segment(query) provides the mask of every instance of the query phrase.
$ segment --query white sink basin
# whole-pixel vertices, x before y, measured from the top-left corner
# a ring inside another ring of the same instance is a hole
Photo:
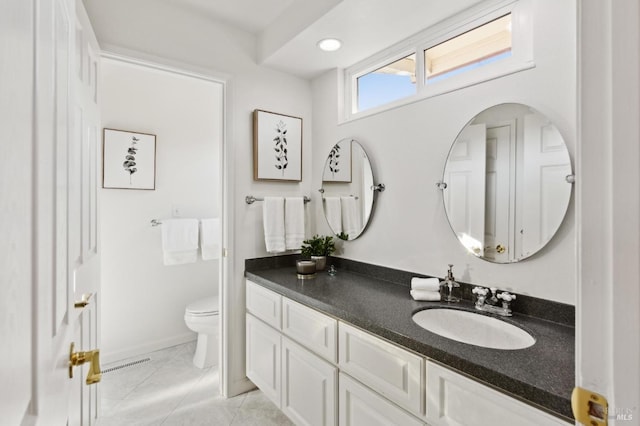
[[[535,343],[535,339],[529,333],[518,327],[496,318],[461,310],[442,308],[433,308],[420,311],[413,315],[412,319],[421,327],[431,332],[453,340],[482,347],[513,350],[526,348],[531,346]]]

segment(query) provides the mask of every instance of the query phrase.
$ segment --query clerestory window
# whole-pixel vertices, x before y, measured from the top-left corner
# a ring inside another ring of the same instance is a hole
[[[489,10],[483,5],[450,18],[345,70],[345,120],[354,119],[418,100],[441,94],[534,67],[533,57],[531,16],[529,1],[504,1]]]
[[[443,79],[462,73],[471,71],[482,66],[510,57],[512,50],[512,39],[511,34],[512,28],[511,13],[482,25],[434,46],[424,51],[425,75],[426,83],[431,84]]]

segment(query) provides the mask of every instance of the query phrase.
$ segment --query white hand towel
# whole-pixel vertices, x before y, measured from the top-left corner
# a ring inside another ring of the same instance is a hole
[[[263,204],[263,219],[265,239],[265,244],[267,252],[274,253],[280,253],[285,251],[285,237],[284,214],[284,197],[265,197]]]
[[[438,278],[425,278],[413,277],[411,280],[411,290],[416,290],[439,291],[440,283]]]
[[[413,299],[419,301],[440,301],[441,298],[439,292],[423,290],[411,290],[410,293]]]
[[[219,218],[208,218],[200,220],[201,227],[200,232],[200,243],[202,259],[205,260],[218,259],[220,256],[221,232],[221,223]]]
[[[334,234],[340,234],[343,230],[342,226],[342,222],[341,201],[340,197],[324,197],[324,209],[326,218],[329,225]]]
[[[305,232],[304,201],[302,197],[290,197],[285,199],[285,248],[288,250],[293,250],[300,249],[304,240]]]
[[[166,219],[162,221],[162,237],[163,259],[165,265],[175,265],[195,262],[197,260],[198,242],[198,219]]]
[[[344,197],[341,197],[342,219],[343,231],[347,236],[353,237],[357,236],[361,231],[361,220],[358,205],[358,200],[352,196],[348,196]]]

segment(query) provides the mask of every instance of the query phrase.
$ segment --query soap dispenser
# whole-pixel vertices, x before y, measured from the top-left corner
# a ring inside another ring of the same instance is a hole
[[[453,276],[452,270],[453,264],[448,264],[449,268],[445,279],[440,283],[441,291],[441,300],[447,302],[460,302],[460,284],[456,282]]]

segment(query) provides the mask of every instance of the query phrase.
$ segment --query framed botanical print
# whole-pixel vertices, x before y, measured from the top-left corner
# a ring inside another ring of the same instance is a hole
[[[325,168],[323,174],[323,182],[335,182],[350,183],[352,180],[352,139],[344,139],[332,147],[325,163]]]
[[[156,137],[156,135],[105,128],[103,132],[103,188],[155,190]]]
[[[287,181],[302,181],[302,118],[260,110],[254,110],[253,115],[253,134],[254,180]]]

